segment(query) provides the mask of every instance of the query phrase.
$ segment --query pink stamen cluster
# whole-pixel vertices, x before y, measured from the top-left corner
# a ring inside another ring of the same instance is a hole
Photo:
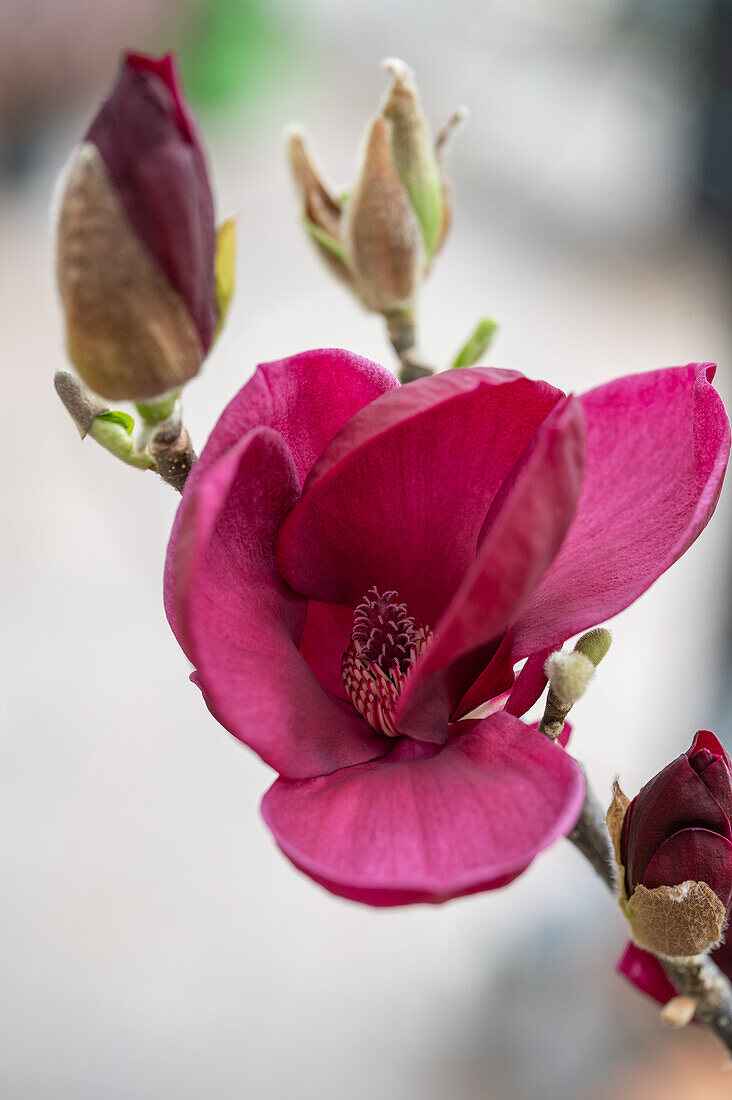
[[[374,586],[357,607],[354,614],[354,625],[349,646],[342,658],[342,675],[347,694],[357,710],[373,728],[389,736],[399,736],[394,721],[394,715],[405,677],[425,647],[431,635],[430,629],[409,616],[405,604],[398,602],[398,595],[394,590],[380,594]]]

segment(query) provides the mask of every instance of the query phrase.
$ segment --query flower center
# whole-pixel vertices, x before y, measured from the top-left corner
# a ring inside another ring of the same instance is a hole
[[[399,735],[394,723],[394,714],[406,675],[426,646],[432,634],[431,629],[407,614],[406,605],[398,602],[398,595],[394,590],[380,594],[374,586],[356,608],[350,643],[342,659],[342,675],[347,694],[356,709],[373,728],[388,736],[395,737]]]

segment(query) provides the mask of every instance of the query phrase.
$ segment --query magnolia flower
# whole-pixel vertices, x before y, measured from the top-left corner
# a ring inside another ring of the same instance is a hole
[[[704,912],[708,921],[716,917],[709,944],[698,944],[699,953],[718,944],[732,907],[732,779],[730,759],[718,739],[710,731],[699,731],[690,749],[670,764],[649,782],[630,803],[622,826],[621,853],[625,861],[625,888],[631,899],[639,883],[654,891],[694,883],[701,884],[707,897]],[[664,1003],[677,994],[655,956],[631,943],[619,963],[619,969],[639,988]],[[712,957],[728,976],[732,979],[732,948],[723,942],[712,951]],[[700,918],[691,927],[704,932],[704,921]],[[682,918],[683,903],[682,899],[675,904]]]
[[[61,201],[57,235],[57,275],[66,321],[68,354],[84,381],[96,392],[110,399],[148,400],[178,387],[196,375],[211,345],[231,294],[232,225],[226,222],[222,239],[225,270],[215,275],[216,245],[213,203],[204,155],[193,118],[185,101],[172,53],[158,60],[127,53],[114,87],[92,122],[69,167]]]
[[[399,386],[391,372],[345,351],[316,351],[261,366],[223,413],[186,485],[168,551],[165,588],[167,614],[213,715],[281,774],[264,798],[262,812],[280,847],[295,865],[336,894],[378,905],[440,900],[505,884],[527,867],[538,852],[573,827],[583,802],[583,780],[577,765],[561,748],[518,720],[545,687],[545,659],[569,637],[615,614],[639,596],[695,539],[713,512],[728,457],[730,429],[708,365],[693,365],[620,379],[577,398],[511,371],[465,368]],[[514,666],[529,657],[518,677]]]

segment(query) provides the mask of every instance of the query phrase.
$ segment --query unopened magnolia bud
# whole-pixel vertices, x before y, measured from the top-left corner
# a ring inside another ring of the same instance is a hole
[[[391,123],[390,134],[392,157],[398,174],[406,190],[420,226],[427,258],[431,257],[442,238],[443,221],[445,217],[443,187],[434,145],[422,111],[412,70],[400,59],[391,58],[384,60],[384,67],[395,80],[383,108],[383,116]]]
[[[148,400],[182,385],[197,373],[214,337],[219,311],[215,297],[213,204],[203,155],[192,118],[183,97],[172,55],[158,60],[130,54],[125,57],[118,79],[73,158],[62,197],[57,232],[57,276],[66,321],[68,353],[82,378],[95,392],[112,399]]]
[[[290,164],[301,206],[303,222],[320,255],[333,273],[350,287],[365,307],[388,317],[412,315],[415,298],[432,260],[444,238],[449,221],[446,188],[439,157],[424,119],[412,73],[404,63],[391,58],[384,64],[394,79],[382,112],[371,123],[367,132],[363,154],[354,186],[339,197],[325,182],[299,128],[291,130],[287,144]]]
[[[607,820],[618,867],[619,899],[637,945],[663,958],[695,957],[713,949],[721,940],[732,905],[732,849],[728,840],[732,815],[732,766],[722,745],[710,731],[699,731],[689,749],[650,780],[631,803],[616,784]]]
[[[424,263],[424,247],[418,221],[392,159],[387,121],[379,116],[372,122],[367,138],[359,179],[345,211],[344,240],[349,267],[353,275],[356,294],[368,309],[387,314],[409,308],[415,295]]]
[[[592,663],[596,668],[604,658],[609,650],[612,640],[612,634],[607,628],[597,627],[583,634],[577,642],[574,648],[576,652],[584,654]]]
[[[558,701],[564,704],[573,705],[583,695],[595,672],[595,668],[590,659],[583,654],[576,651],[568,653],[557,651],[548,657],[545,664],[545,673],[550,684],[551,690]]]

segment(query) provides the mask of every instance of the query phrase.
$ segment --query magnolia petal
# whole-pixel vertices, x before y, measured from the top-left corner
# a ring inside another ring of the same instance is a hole
[[[714,368],[711,364],[692,365],[625,377],[580,396],[587,424],[587,464],[583,489],[574,522],[561,551],[516,623],[515,657],[524,656],[551,645],[556,648],[569,637],[616,614],[640,596],[696,539],[714,511],[728,460],[730,442],[729,423],[721,400],[711,384]]]
[[[452,897],[502,885],[525,869],[539,852],[573,828],[584,800],[584,781],[577,763],[555,744],[506,714],[495,714],[474,724],[469,723],[442,749],[401,739],[387,758],[327,776],[299,782],[277,780],[264,797],[261,811],[279,846],[295,865],[334,893],[373,905],[397,905],[423,901],[437,903]]]
[[[685,754],[671,763],[645,785],[630,805],[625,839],[627,880],[630,890],[645,880],[645,873],[654,854],[673,833],[685,828],[702,825],[732,842],[730,822],[702,780],[692,768]]]
[[[389,749],[389,741],[375,733],[353,710],[324,690],[296,647],[305,619],[306,603],[282,582],[274,558],[274,544],[280,523],[298,495],[299,485],[292,459],[281,437],[270,428],[254,429],[211,468],[192,493],[185,495],[179,534],[171,555],[172,597],[178,629],[197,672],[197,680],[210,709],[221,724],[285,776],[300,777],[322,774],[376,757]]]
[[[714,891],[726,910],[732,900],[732,843],[724,837],[707,829],[692,827],[677,831],[656,850],[647,867],[643,879],[643,884],[650,889],[666,885],[671,886],[690,880],[703,881]]]
[[[697,732],[691,747],[687,754],[691,765],[730,821],[732,821],[732,763],[723,745],[711,731],[702,730]]]
[[[531,708],[541,695],[547,683],[545,671],[546,660],[553,650],[552,646],[530,656],[517,676],[512,690],[506,704],[506,711],[517,716],[522,716]]]
[[[98,147],[133,228],[185,302],[205,352],[211,346],[216,320],[214,289],[215,234],[213,201],[202,146],[191,114],[185,102],[173,54],[157,59],[127,54],[114,87],[89,128],[85,139]]]
[[[666,975],[661,962],[651,954],[631,942],[616,965],[616,969],[642,992],[664,1004],[677,995],[677,991]],[[732,981],[732,943],[725,941],[711,953],[711,958],[727,977]]]
[[[374,584],[382,591],[395,589],[413,617],[434,627],[474,561],[481,528],[494,495],[542,421],[562,395],[545,383],[532,382],[515,373],[473,368],[422,379],[388,393],[356,414],[336,437],[311,470],[301,500],[284,524],[277,555],[284,576],[296,590],[314,599],[355,607]]]
[[[478,554],[435,629],[434,638],[406,682],[396,717],[399,730],[413,737],[424,737],[426,727],[446,728],[452,712],[469,683],[462,684],[457,698],[450,698],[447,691],[434,692],[435,678],[441,686],[449,683],[438,673],[502,634],[526,602],[557,553],[570,526],[580,492],[584,465],[584,428],[581,408],[575,398],[565,398],[554,407],[530,442],[527,451],[501,489],[480,532]]]
[[[299,479],[303,482],[316,460],[335,436],[357,412],[388,391],[400,388],[395,376],[385,368],[365,358],[341,349],[317,349],[280,360],[260,364],[252,378],[247,382],[224,410],[190,476],[196,479],[230,447],[236,444],[252,427],[269,426],[278,431],[291,451]]]
[[[337,604],[329,604],[312,600],[307,603],[307,613],[299,647],[301,653],[321,683],[329,692],[347,700],[342,671],[342,658],[349,644],[354,623],[353,610]]]
[[[343,350],[325,349],[306,352],[289,358],[259,365],[255,373],[224,410],[187,480],[182,503],[175,520],[167,554],[164,587],[166,614],[179,642],[183,644],[178,628],[173,597],[175,578],[173,571],[175,552],[185,502],[218,459],[254,428],[264,426],[274,428],[282,437],[290,450],[299,481],[303,480],[316,459],[333,437],[357,411],[388,390],[400,387],[393,374],[377,364]]]
[[[678,993],[667,976],[660,961],[651,954],[631,942],[627,946],[623,955],[616,965],[616,969],[640,990],[664,1005]]]

